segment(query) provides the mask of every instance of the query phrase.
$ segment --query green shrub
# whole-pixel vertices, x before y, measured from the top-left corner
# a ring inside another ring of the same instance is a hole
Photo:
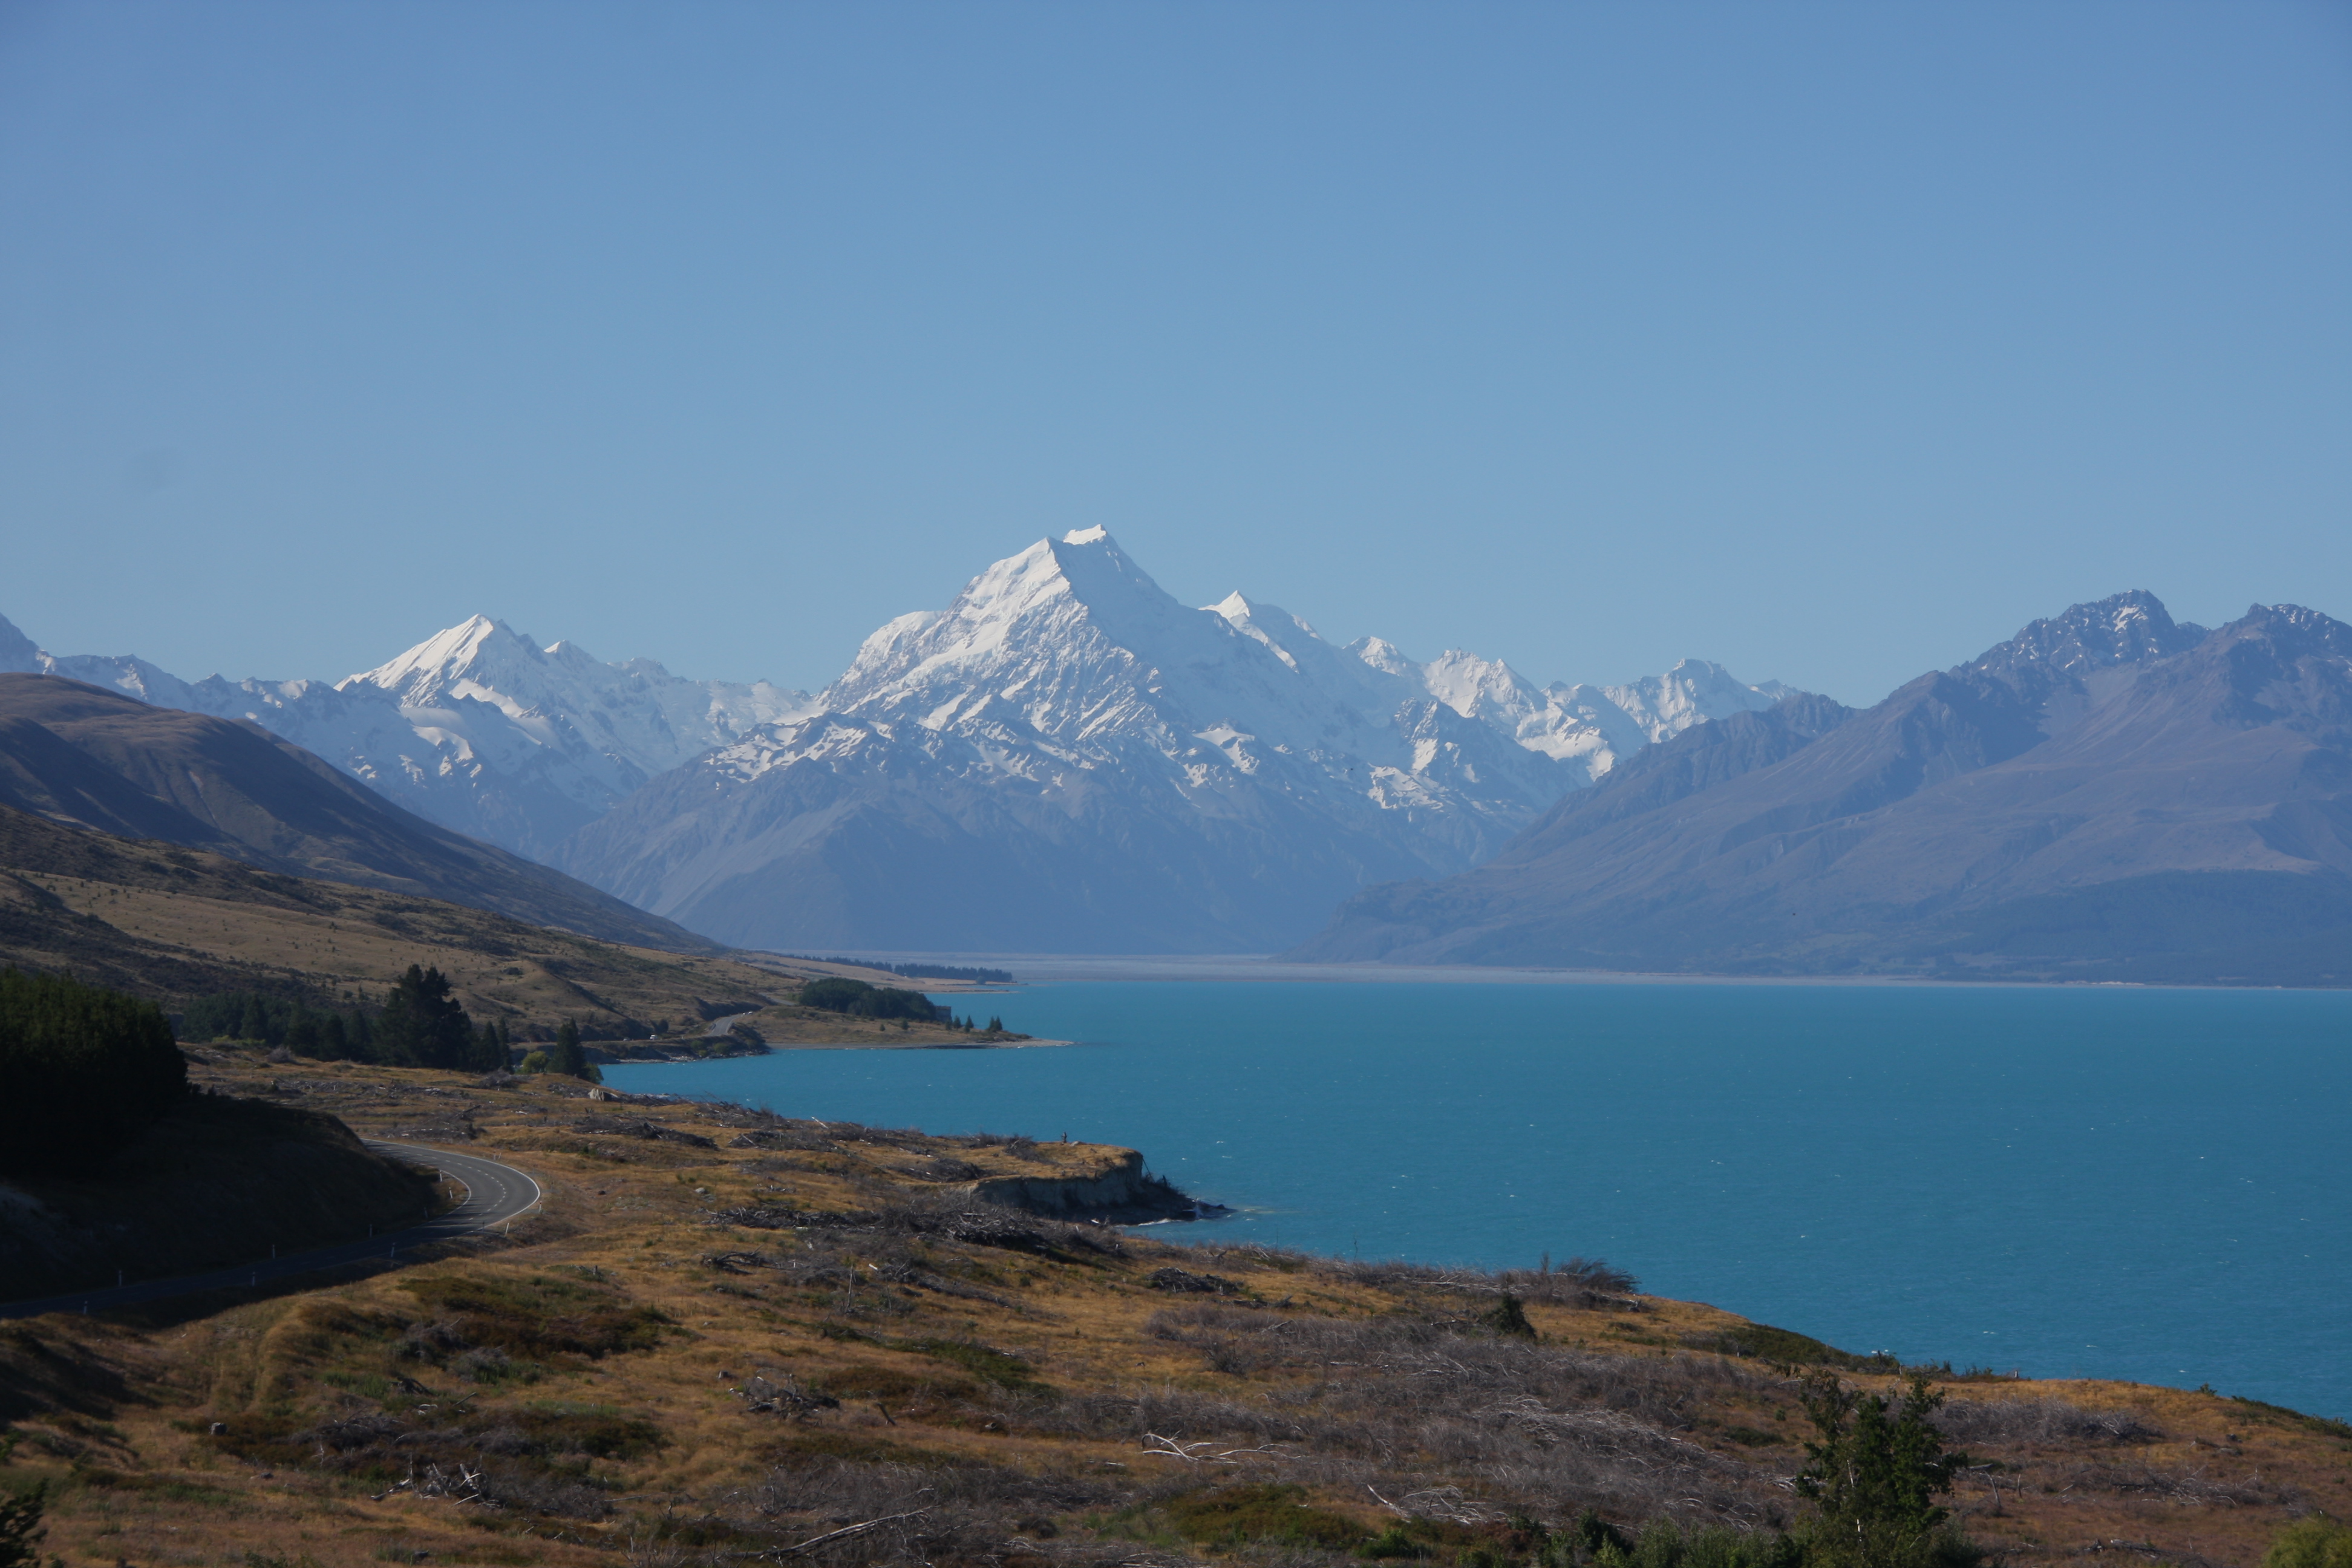
[[[1785,1365],[1824,1366],[1862,1373],[1897,1373],[1902,1369],[1897,1358],[1882,1352],[1862,1355],[1849,1352],[1801,1333],[1760,1323],[1750,1323],[1691,1340],[1695,1348],[1754,1358]]]
[[[1480,1316],[1479,1322],[1501,1336],[1521,1338],[1531,1341],[1538,1337],[1536,1331],[1526,1316],[1520,1300],[1508,1292],[1504,1292],[1495,1306]]]
[[[1360,1525],[1344,1516],[1302,1503],[1303,1488],[1276,1484],[1260,1484],[1193,1493],[1166,1504],[1166,1512],[1179,1533],[1202,1544],[1234,1546],[1254,1542],[1346,1551],[1360,1547],[1368,1534]]]
[[[1966,1454],[1944,1451],[1940,1434],[1927,1418],[1944,1401],[1921,1374],[1913,1373],[1898,1410],[1883,1397],[1845,1388],[1832,1373],[1814,1373],[1806,1377],[1801,1399],[1819,1437],[1806,1444],[1808,1462],[1796,1478],[1797,1492],[1818,1505],[1819,1513],[1803,1537],[1806,1563],[1815,1568],[1962,1568],[1983,1554],[1946,1526],[1948,1515],[1932,1499],[1951,1489],[1953,1477],[1971,1462]]]
[[[47,1484],[37,1482],[29,1490],[0,1495],[0,1568],[38,1568],[38,1545],[47,1533],[42,1522],[47,1501]]]
[[[154,1005],[60,976],[29,975],[12,969],[0,973],[0,1174],[23,1175],[89,1171],[186,1097],[185,1064],[163,1015]]]
[[[631,1306],[619,1293],[540,1276],[524,1277],[446,1274],[403,1279],[400,1287],[436,1311],[453,1349],[490,1348],[527,1361],[570,1355],[592,1358],[655,1347],[667,1320],[655,1308]]]
[[[2276,1536],[2262,1560],[2262,1568],[2352,1568],[2352,1530],[2318,1514],[2311,1514],[2288,1526]]]
[[[1029,1363],[1017,1356],[970,1342],[938,1339],[902,1342],[898,1348],[961,1366],[988,1381],[1010,1390],[1034,1393],[1047,1390],[1036,1378]]]
[[[527,1406],[513,1417],[529,1441],[541,1452],[586,1455],[599,1458],[628,1460],[643,1458],[667,1442],[661,1429],[650,1421],[625,1416],[610,1405],[551,1402]]]

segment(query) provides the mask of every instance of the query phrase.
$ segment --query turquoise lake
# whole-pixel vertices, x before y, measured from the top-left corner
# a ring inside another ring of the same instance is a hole
[[[1018,1050],[808,1050],[707,1064],[608,1067],[614,1086],[939,1132],[1013,1131],[1131,1145],[1188,1191],[1240,1211],[1213,1226],[1154,1227],[1164,1237],[1246,1237],[1312,1250],[1502,1267],[1583,1254],[1631,1269],[1647,1291],[1711,1303],[1852,1349],[2052,1376],[2111,1376],[2248,1395],[2324,1415],[2352,1417],[2352,993],[1804,985],[1178,983],[1052,984],[976,1000],[1015,1029],[1084,1044]]]

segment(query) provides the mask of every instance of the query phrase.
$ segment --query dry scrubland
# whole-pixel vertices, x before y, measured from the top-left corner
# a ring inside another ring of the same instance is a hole
[[[570,1079],[493,1089],[451,1075],[262,1063],[228,1055],[199,1074],[215,1086],[334,1112],[359,1129],[509,1158],[544,1184],[545,1209],[514,1229],[395,1269],[247,1299],[193,1300],[110,1321],[58,1316],[0,1327],[0,1412],[15,1424],[4,1480],[59,1483],[49,1546],[72,1564],[937,1563],[1165,1564],[1218,1555],[1297,1564],[1361,1561],[1368,1549],[1470,1564],[1527,1555],[1534,1524],[1562,1525],[1588,1506],[1626,1527],[1659,1517],[1763,1529],[1799,1511],[1787,1482],[1802,1460],[1791,1357],[1822,1350],[1704,1306],[1630,1295],[1605,1269],[1483,1276],[1160,1241],[973,1204],[964,1184],[993,1174],[1086,1177],[1115,1167],[1124,1151],[1013,1140],[942,1140],[710,1107],[594,1100]],[[2099,1553],[2129,1561],[2252,1564],[2278,1527],[2313,1508],[2352,1512],[2352,1432],[2244,1402],[2114,1383],[1958,1381],[1942,1421],[1980,1461],[1954,1502],[1968,1531],[2019,1563]],[[1522,1300],[1529,1340],[1498,1310],[1506,1289]]]
[[[575,1019],[591,1039],[612,1039],[667,1021],[674,1037],[698,1036],[712,1017],[741,1016],[771,1044],[965,1045],[975,1037],[934,1026],[874,1022],[790,1005],[799,983],[828,973],[947,993],[962,987],[836,965],[779,959],[696,956],[623,945],[439,900],[264,871],[210,852],[79,832],[13,813],[0,818],[0,963],[62,973],[176,1005],[215,992],[257,990],[329,1004],[345,996],[378,1000],[411,964],[440,968],[476,1022],[500,1020],[545,1037],[562,1018]],[[683,1037],[672,1043],[680,1054],[700,1048]]]

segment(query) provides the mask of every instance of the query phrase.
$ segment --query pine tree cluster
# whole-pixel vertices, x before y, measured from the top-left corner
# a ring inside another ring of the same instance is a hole
[[[494,1022],[476,1027],[439,969],[412,965],[377,1008],[315,1009],[302,1002],[248,992],[218,994],[192,1003],[184,1014],[182,1035],[192,1040],[236,1039],[255,1041],[319,1060],[346,1059],[383,1065],[477,1071],[503,1070],[509,1063],[511,1040],[505,1025]]]
[[[154,1005],[60,976],[25,974],[12,969],[0,973],[0,1173],[18,1175],[89,1171],[185,1097],[187,1090],[185,1065],[164,1016]]]

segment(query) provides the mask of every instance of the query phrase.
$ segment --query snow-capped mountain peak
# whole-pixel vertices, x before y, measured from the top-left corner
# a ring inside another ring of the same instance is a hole
[[[1721,666],[1709,661],[1685,658],[1663,675],[1647,677],[1626,685],[1600,688],[1601,695],[1633,721],[1649,742],[1657,743],[1701,721],[1727,717],[1735,712],[1765,710],[1790,691],[1777,681],[1753,687],[1740,682]]]
[[[478,614],[437,633],[374,668],[348,677],[336,684],[343,689],[361,683],[374,686],[404,700],[427,699],[472,676],[492,676],[499,666],[513,668],[541,656],[536,647],[500,622]]]
[[[1692,722],[1769,702],[1779,689],[1746,687],[1697,661],[1626,687],[1538,687],[1505,662],[1453,648],[1424,665],[1377,637],[1337,647],[1300,616],[1238,592],[1197,609],[1171,596],[1099,526],[1038,540],[975,574],[944,608],[902,615],[877,629],[818,700],[767,684],[685,680],[646,658],[607,664],[574,641],[541,642],[488,615],[474,615],[343,680],[182,680],[134,658],[52,658],[0,621],[0,661],[108,685],[153,702],[257,721],[444,826],[560,862],[612,891],[730,940],[775,944],[968,945],[975,931],[931,941],[899,924],[887,941],[843,912],[915,888],[944,864],[1022,891],[1078,944],[1271,941],[1370,879],[1446,874],[1482,860],[1564,792],[1588,785],[1623,755]],[[804,925],[777,924],[765,911],[788,905],[811,910]]]
[[[1347,650],[1369,667],[1394,675],[1412,675],[1420,667],[1392,644],[1379,637],[1367,637],[1347,646]]]
[[[606,664],[576,643],[562,640],[543,647],[502,622],[478,615],[436,634],[384,664],[338,683],[342,690],[368,685],[388,693],[409,716],[444,729],[465,726],[452,718],[467,704],[488,704],[541,743],[569,750],[593,772],[603,772],[620,793],[759,724],[798,715],[810,708],[806,696],[758,682],[748,685],[682,680],[649,658]]]
[[[1622,752],[1649,743],[1643,725],[1589,688],[1591,718],[1503,663],[1456,649],[1422,665],[1379,638],[1337,647],[1300,616],[1237,592],[1207,607],[1188,607],[1162,590],[1102,528],[1043,539],[979,572],[942,610],[901,616],[873,633],[809,718],[765,725],[649,786],[565,847],[566,869],[730,941],[774,945],[856,939],[874,947],[1001,943],[1014,921],[1025,943],[1133,952],[1266,940],[1365,880],[1475,864],[1566,791],[1586,785]],[[982,906],[950,896],[870,919],[877,867],[884,882],[987,888]],[[1702,705],[1683,699],[1688,668],[1641,688],[1645,721],[1675,722]]]

